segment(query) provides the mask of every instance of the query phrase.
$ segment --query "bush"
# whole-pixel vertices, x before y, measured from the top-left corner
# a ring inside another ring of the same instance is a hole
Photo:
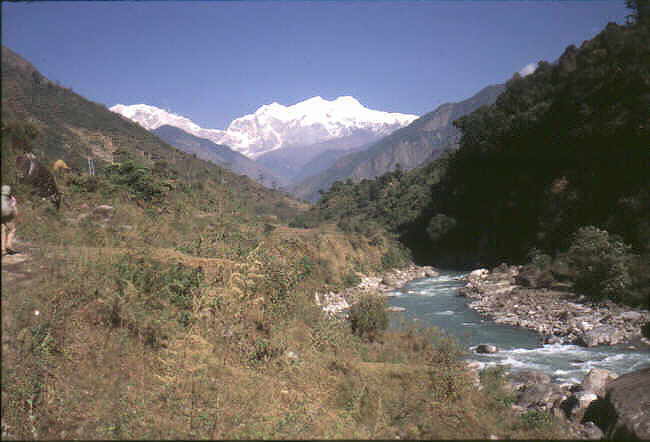
[[[126,159],[122,162],[109,165],[103,170],[108,179],[112,184],[126,188],[132,197],[146,201],[158,201],[163,198],[166,189],[164,184],[156,177],[152,173],[151,169],[140,164],[129,158],[127,154],[122,154]]]
[[[343,276],[343,282],[345,286],[354,286],[358,285],[361,281],[360,277],[354,272],[352,271]]]
[[[72,176],[70,180],[70,186],[73,191],[80,193],[95,193],[100,188],[100,184],[98,176],[81,175],[79,176]]]
[[[388,317],[386,310],[385,299],[381,296],[369,294],[371,295],[363,295],[351,308],[349,317],[351,324],[352,332],[359,337],[367,339],[371,342],[375,340],[380,333],[387,329],[388,325]]]
[[[308,214],[300,214],[288,223],[288,226],[294,228],[302,228],[306,229],[311,228],[318,226],[318,221],[315,217]]]
[[[398,243],[394,245],[391,243],[387,252],[382,256],[381,261],[381,266],[385,269],[399,268],[407,264],[410,258],[410,251]]]
[[[629,271],[630,253],[630,247],[619,240],[611,237],[607,231],[599,229],[593,226],[587,226],[579,229],[574,236],[573,241],[568,251],[567,256],[573,275],[575,289],[596,300],[610,298],[617,301],[621,301],[632,282]]]
[[[453,218],[443,214],[436,214],[429,222],[426,231],[430,239],[434,242],[438,241],[453,229],[456,225],[456,220]]]

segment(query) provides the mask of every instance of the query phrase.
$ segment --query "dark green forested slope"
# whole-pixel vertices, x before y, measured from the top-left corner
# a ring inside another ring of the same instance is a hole
[[[457,124],[462,131],[461,147],[451,160],[444,180],[434,191],[433,202],[422,215],[423,223],[440,213],[456,220],[456,226],[437,241],[436,249],[457,250],[480,262],[494,263],[500,260],[521,260],[532,246],[551,252],[568,246],[571,234],[580,226],[595,225],[619,235],[638,251],[647,251],[650,238],[648,194],[650,187],[650,32],[647,26],[638,25],[626,27],[610,24],[597,37],[578,48],[570,45],[555,65],[541,63],[536,72],[525,78],[514,77],[496,104],[460,119]]]
[[[531,251],[557,256],[575,244],[577,230],[592,225],[605,234],[584,234],[581,238],[625,245],[630,271],[639,275],[646,269],[650,247],[650,44],[648,21],[622,26],[611,23],[597,36],[580,47],[569,46],[555,64],[541,62],[535,73],[523,78],[516,74],[507,84],[507,88],[494,105],[483,107],[455,122],[462,133],[459,150],[449,153],[446,158],[405,174],[390,173],[373,182],[339,183],[326,193],[309,216],[323,218],[358,219],[357,224],[367,226],[377,222],[392,228],[420,261],[449,266],[493,265],[503,261],[524,263]],[[626,276],[627,285],[643,285],[641,279]]]

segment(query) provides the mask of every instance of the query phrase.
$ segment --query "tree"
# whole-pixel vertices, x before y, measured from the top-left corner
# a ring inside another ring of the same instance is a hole
[[[632,11],[632,14],[627,16],[628,22],[633,22],[645,24],[650,23],[650,0],[625,0],[626,7]]]
[[[593,226],[587,226],[579,229],[576,233],[567,255],[570,265],[575,273],[574,280],[575,288],[586,295],[595,299],[610,298],[616,300],[621,300],[632,283],[632,279],[629,272],[630,254],[631,247],[619,240],[611,237],[607,231],[599,229]]]

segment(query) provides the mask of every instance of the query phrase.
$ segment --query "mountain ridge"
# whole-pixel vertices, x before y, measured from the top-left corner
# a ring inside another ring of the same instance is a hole
[[[156,107],[144,104],[129,105],[117,104],[109,109],[139,124],[149,130],[153,130],[165,124],[178,127],[193,135],[208,139],[217,144],[224,144],[250,158],[256,158],[266,153],[286,147],[311,145],[333,139],[353,135],[361,131],[369,131],[379,136],[383,136],[413,121],[418,116],[406,114],[385,112],[367,108],[352,96],[342,96],[330,101],[317,96],[286,107],[276,102],[260,106],[255,112],[233,120],[225,130],[202,128],[188,118]]]

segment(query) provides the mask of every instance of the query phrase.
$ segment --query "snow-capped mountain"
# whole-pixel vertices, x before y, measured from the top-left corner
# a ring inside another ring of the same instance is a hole
[[[146,129],[152,130],[164,125],[175,126],[199,137],[206,138],[218,144],[225,144],[249,157],[254,158],[271,151],[290,146],[305,146],[342,137],[350,136],[360,131],[373,133],[380,137],[411,123],[418,116],[398,113],[391,113],[368,109],[352,96],[345,96],[329,101],[317,96],[291,106],[286,106],[276,103],[261,106],[256,112],[233,120],[225,131],[201,128],[189,119],[155,107],[141,104],[132,106],[116,105],[109,109],[141,124]]]
[[[221,143],[231,146],[246,155],[254,158],[266,153],[283,147],[314,144],[336,138],[353,135],[358,130],[370,131],[380,135],[386,135],[397,129],[407,125],[418,117],[414,115],[391,113],[368,109],[351,96],[345,96],[329,101],[317,96],[291,106],[284,106],[278,103],[262,106],[254,113],[235,119],[228,127]]]
[[[225,135],[225,131],[214,129],[208,129],[202,128],[188,118],[178,115],[156,107],[144,104],[128,105],[117,104],[109,109],[114,112],[118,113],[131,120],[138,123],[146,129],[152,131],[166,125],[176,127],[198,137],[208,139],[216,143]]]

